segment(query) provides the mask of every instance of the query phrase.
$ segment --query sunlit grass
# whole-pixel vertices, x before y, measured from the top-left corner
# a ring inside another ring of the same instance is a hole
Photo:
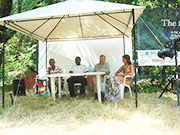
[[[170,93],[166,93],[160,98],[157,97],[161,94],[159,93],[142,93],[138,94],[138,108],[135,107],[135,102],[134,97],[129,97],[129,93],[126,94],[124,99],[116,103],[108,101],[100,105],[99,102],[93,98],[82,97],[76,98],[64,97],[60,99],[58,97],[55,102],[48,96],[44,97],[36,95],[33,95],[33,92],[29,91],[26,96],[18,96],[16,99],[15,105],[11,106],[10,102],[10,98],[7,92],[6,95],[6,104],[5,108],[0,110],[0,134],[7,135],[14,135],[15,133],[20,134],[35,135],[33,134],[44,135],[50,134],[72,135],[91,135],[108,134],[119,135],[120,133],[125,134],[132,135],[150,135],[154,134],[161,135],[170,135],[168,134],[176,135],[180,135],[180,107],[177,107],[177,96]]]

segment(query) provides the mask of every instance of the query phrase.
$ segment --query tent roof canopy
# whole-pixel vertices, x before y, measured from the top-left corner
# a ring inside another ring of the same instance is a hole
[[[25,34],[30,36],[38,40],[45,41],[53,41],[85,39],[108,38],[118,37],[129,36],[133,27],[133,13],[134,11],[135,22],[142,12],[143,12],[144,8],[136,6],[106,2],[97,1],[91,0],[67,0],[69,1],[62,2],[44,7],[9,16],[0,19],[0,25],[4,25],[9,28]]]

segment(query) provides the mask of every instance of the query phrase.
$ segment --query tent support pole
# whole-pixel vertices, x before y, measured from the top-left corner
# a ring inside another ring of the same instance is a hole
[[[46,70],[47,68],[47,39],[46,41]]]
[[[138,106],[137,93],[137,76],[136,67],[137,69],[136,62],[136,44],[135,31],[135,22],[134,9],[132,9],[133,21],[133,31],[134,45],[134,63],[135,71],[134,69],[135,73],[135,102],[137,108]]]
[[[123,42],[124,54],[125,56],[125,38],[123,33]]]
[[[36,47],[37,55],[37,64],[36,62],[37,68],[37,73],[39,73],[38,68],[39,70],[39,40],[37,43],[37,49]]]
[[[179,99],[179,86],[178,73],[177,59],[177,44],[176,42],[174,47],[175,53],[175,59],[176,73],[176,77],[177,91],[177,96],[178,106],[180,106]]]
[[[2,54],[3,52],[2,58],[3,56],[2,60],[3,62],[2,75],[3,82],[2,91],[2,106],[4,109],[5,105],[5,100],[4,93],[4,89],[5,85],[4,87],[5,81],[5,76],[4,78],[5,74],[5,22],[4,24],[3,37],[3,49]]]

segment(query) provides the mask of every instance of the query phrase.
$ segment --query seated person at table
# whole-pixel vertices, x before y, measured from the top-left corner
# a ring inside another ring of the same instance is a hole
[[[74,76],[70,77],[68,80],[67,79],[68,83],[70,94],[71,97],[75,97],[74,88],[74,84],[77,83],[81,83],[81,87],[80,92],[81,95],[85,93],[84,87],[85,87],[86,84],[87,86],[87,81],[85,77],[83,76]],[[88,71],[87,67],[84,65],[79,64],[81,63],[81,59],[80,57],[76,57],[75,60],[76,65],[72,66],[70,72],[71,73],[84,73]]]
[[[106,90],[105,89],[104,96],[105,98],[112,101],[116,101],[120,99],[120,92],[119,85],[123,83],[124,77],[128,75],[133,76],[134,69],[133,65],[130,60],[130,56],[128,55],[124,55],[122,59],[124,63],[124,65],[122,66],[116,71],[115,76],[112,76],[108,78]],[[127,78],[125,81],[126,84],[129,85],[131,84],[132,78]]]
[[[124,77],[125,76],[129,75],[132,76],[133,76],[134,71],[134,67],[130,60],[130,56],[128,55],[124,55],[122,59],[122,60],[124,63],[124,65],[120,67],[120,68],[115,74],[115,75],[118,79],[121,84],[123,83]],[[127,78],[125,81],[126,84],[129,85],[131,84],[132,78]]]
[[[52,57],[49,61],[50,68],[49,66],[48,70],[48,74],[61,73],[62,73],[62,69],[57,66],[55,66],[55,61]],[[51,91],[51,84],[49,76],[48,78],[48,86],[50,93]],[[57,87],[58,84],[58,79],[57,77],[55,81]],[[57,92],[58,94],[58,91]]]
[[[106,56],[104,55],[100,55],[100,62],[95,65],[94,72],[106,72],[105,75],[109,75],[110,71],[109,65],[106,61],[105,63],[106,59]]]
[[[104,55],[100,55],[100,62],[96,64],[94,70],[92,71],[97,72],[105,72],[104,76],[105,75],[109,75],[110,74],[110,70],[109,65],[106,61],[106,56]],[[88,80],[88,84],[91,88],[94,92],[95,91],[94,88],[94,84],[95,80],[94,76],[88,76],[87,79]],[[103,75],[101,80],[103,83],[104,77]],[[92,91],[91,91],[89,95],[92,95]]]

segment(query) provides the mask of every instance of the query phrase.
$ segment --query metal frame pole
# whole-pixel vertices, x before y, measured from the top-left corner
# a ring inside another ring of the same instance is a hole
[[[2,57],[4,57],[2,59],[3,63],[2,76],[3,80],[2,93],[2,105],[3,109],[5,106],[5,102],[4,91],[5,77],[4,79],[5,71],[5,22],[4,24],[3,37],[3,49],[2,53],[3,53]]]
[[[37,64],[36,62],[37,68],[37,73],[39,73],[39,40],[37,43],[37,49],[36,47],[37,55]]]
[[[47,68],[47,39],[46,41],[46,70]]]
[[[178,106],[180,106],[179,99],[179,86],[178,73],[177,59],[177,47],[176,42],[174,47],[175,53],[175,58],[176,72],[176,78],[177,90],[177,94]]]
[[[125,56],[125,38],[123,33],[123,42],[124,54]]]
[[[132,9],[133,21],[133,31],[134,45],[134,60],[135,74],[135,103],[137,108],[138,106],[137,93],[137,76],[136,67],[137,69],[136,62],[136,44],[135,31],[135,20],[134,13],[134,9]]]

